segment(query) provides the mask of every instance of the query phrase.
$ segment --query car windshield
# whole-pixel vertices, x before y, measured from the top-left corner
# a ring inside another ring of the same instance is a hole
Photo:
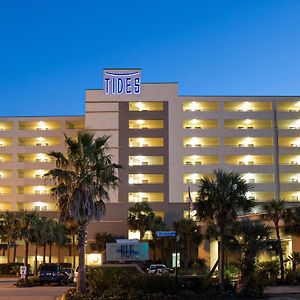
[[[165,268],[165,266],[163,265],[154,265],[150,266],[151,271],[152,270],[156,269]]]
[[[41,269],[41,271],[47,271],[52,272],[57,271],[57,266],[42,266]]]

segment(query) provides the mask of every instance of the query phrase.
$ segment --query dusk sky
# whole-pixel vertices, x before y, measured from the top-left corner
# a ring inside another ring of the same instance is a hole
[[[67,1],[57,0],[29,1],[1,0],[0,5],[0,78],[1,116],[38,115],[84,115],[84,89],[95,88],[102,88],[102,69],[107,67],[118,68],[135,67],[142,68],[142,82],[179,82],[179,95],[300,95],[300,0],[214,0],[178,1],[174,0],[130,1]]]

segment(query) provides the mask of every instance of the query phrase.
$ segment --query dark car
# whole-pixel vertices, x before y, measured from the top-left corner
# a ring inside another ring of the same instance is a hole
[[[65,272],[63,267],[62,267],[58,264],[44,264],[40,266],[39,277],[39,282],[41,286],[45,283],[56,283],[59,285],[67,284],[68,282],[68,274]]]

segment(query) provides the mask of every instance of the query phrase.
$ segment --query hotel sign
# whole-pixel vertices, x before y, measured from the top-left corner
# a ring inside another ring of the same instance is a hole
[[[141,74],[140,70],[104,70],[104,81],[103,85],[105,94],[117,94],[115,95],[126,94],[128,95],[133,94],[140,94],[141,90]]]
[[[148,260],[149,258],[149,248],[148,243],[144,242],[140,243],[133,242],[131,243],[107,243],[106,246],[106,257],[107,261],[141,261]]]

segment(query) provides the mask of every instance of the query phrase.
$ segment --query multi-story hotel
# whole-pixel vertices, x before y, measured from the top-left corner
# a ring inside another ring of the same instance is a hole
[[[219,169],[239,172],[254,188],[249,196],[262,203],[277,198],[293,203],[300,201],[300,97],[200,96],[178,96],[178,83],[142,83],[141,69],[117,70],[104,70],[103,89],[87,89],[86,94],[84,116],[46,117],[1,117],[0,125],[0,209],[16,211],[21,210],[36,210],[55,216],[57,207],[49,194],[50,184],[42,175],[55,165],[46,154],[52,150],[64,151],[64,134],[75,137],[77,130],[84,128],[94,132],[97,136],[110,135],[110,144],[113,161],[124,166],[119,172],[120,183],[117,189],[111,191],[111,200],[106,206],[106,215],[100,223],[93,222],[89,230],[89,239],[94,239],[95,233],[106,231],[125,236],[137,237],[140,233],[128,231],[127,220],[128,208],[137,202],[144,201],[148,202],[155,212],[167,223],[188,215],[188,187],[194,202],[196,198],[199,180],[204,176],[211,176],[214,170]],[[300,243],[288,237],[286,243],[287,251],[300,251]]]

